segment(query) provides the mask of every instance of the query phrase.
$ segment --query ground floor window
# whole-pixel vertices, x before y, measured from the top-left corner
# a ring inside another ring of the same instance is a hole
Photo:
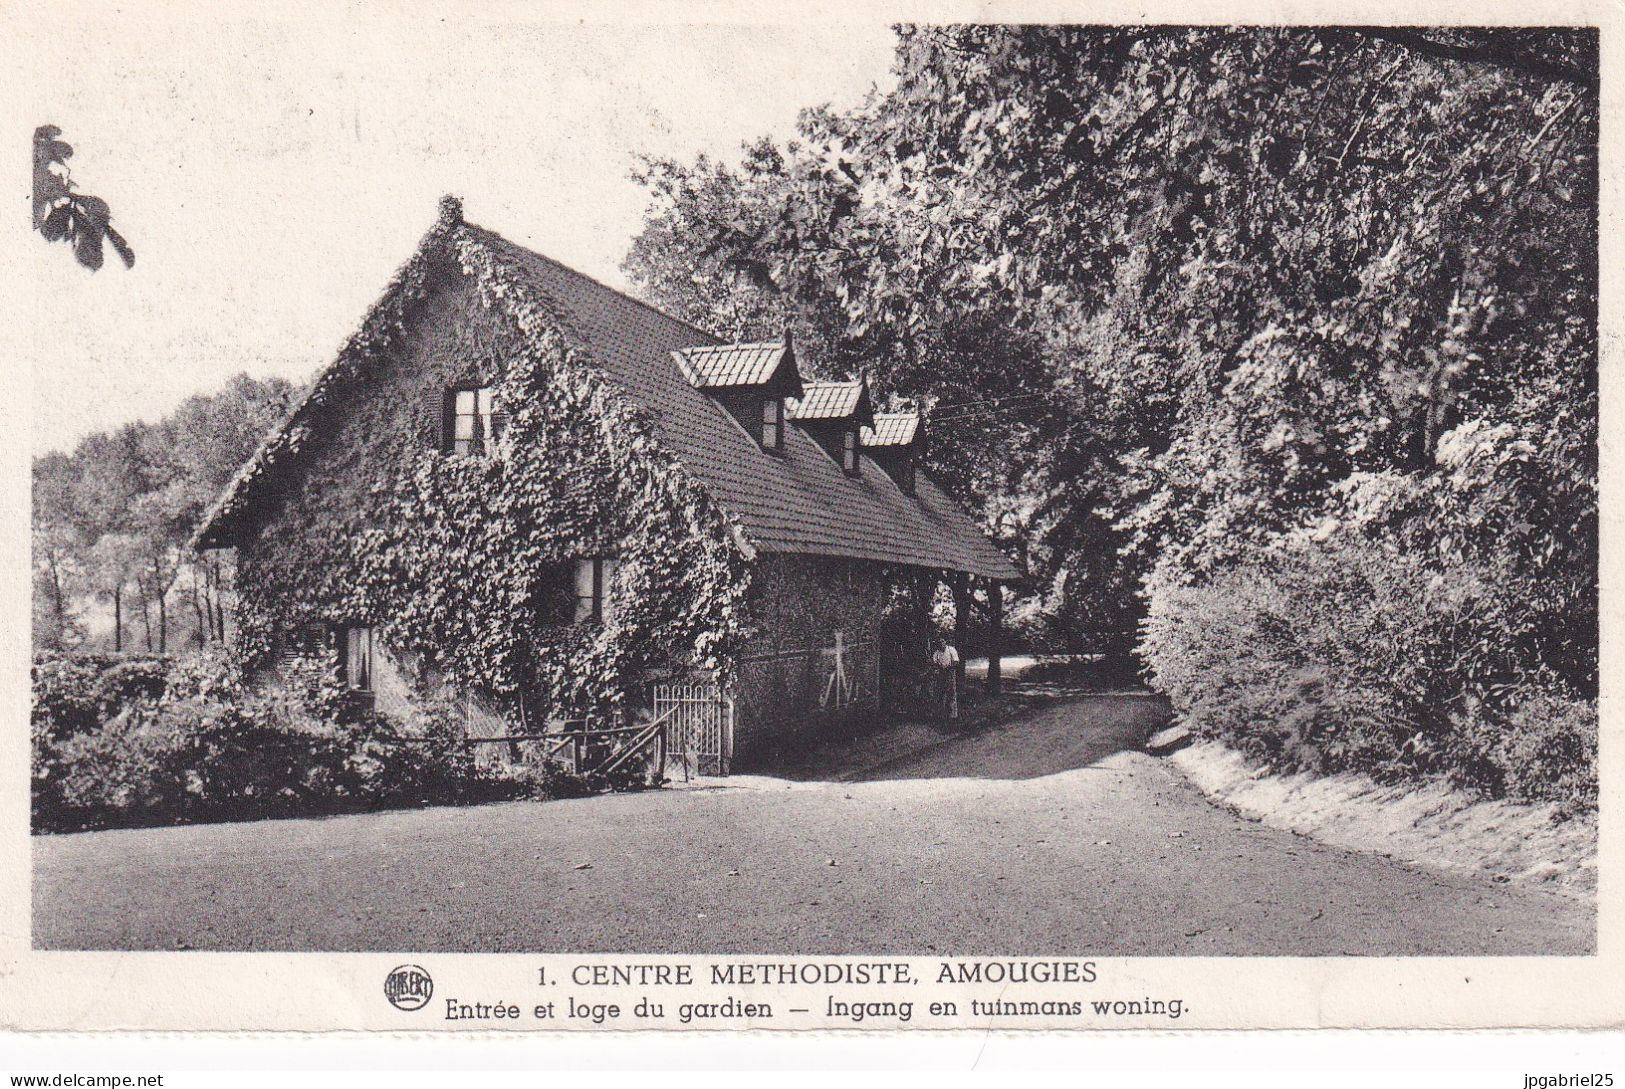
[[[346,684],[349,689],[360,692],[371,692],[373,688],[373,636],[370,627],[354,626],[345,629],[345,670],[344,675]]]
[[[590,621],[602,623],[610,619],[611,611],[607,591],[616,563],[614,559],[602,557],[589,557],[577,560],[575,568],[575,607],[573,619],[576,623]]]

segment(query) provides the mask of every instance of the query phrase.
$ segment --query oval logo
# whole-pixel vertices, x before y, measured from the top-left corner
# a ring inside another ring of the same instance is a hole
[[[399,1009],[409,1011],[420,1009],[428,1003],[433,991],[433,982],[427,971],[419,966],[408,964],[393,969],[386,978],[383,991],[389,1002]]]

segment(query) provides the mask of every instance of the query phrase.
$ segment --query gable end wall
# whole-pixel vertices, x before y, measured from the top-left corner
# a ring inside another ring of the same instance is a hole
[[[258,512],[257,527],[239,549],[239,627],[248,657],[267,654],[278,633],[308,622],[368,625],[395,659],[422,664],[415,677],[443,679],[459,697],[473,693],[517,723],[521,697],[529,719],[599,710],[637,699],[643,671],[674,662],[726,663],[747,580],[743,557],[716,513],[694,486],[665,468],[646,443],[622,441],[627,426],[615,414],[616,392],[574,363],[559,336],[521,340],[505,311],[469,276],[448,265],[439,268],[394,348],[370,362],[355,386],[312,417],[312,435],[278,493]],[[510,416],[507,447],[502,457],[454,457],[439,450],[443,390],[475,382],[495,384]],[[605,625],[569,623],[573,558],[608,553],[621,561],[609,590],[613,619]]]

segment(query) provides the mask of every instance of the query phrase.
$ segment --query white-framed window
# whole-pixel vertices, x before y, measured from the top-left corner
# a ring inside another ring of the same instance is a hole
[[[346,686],[353,691],[369,693],[373,690],[373,635],[370,627],[360,626],[351,626],[344,629],[345,667],[344,677]]]
[[[500,411],[493,386],[458,388],[446,391],[443,445],[447,452],[459,455],[481,455],[490,453],[506,431],[507,415]]]
[[[858,436],[855,430],[847,429],[843,434],[843,451],[842,462],[843,468],[847,475],[854,476],[859,473],[859,463],[858,459],[859,447]]]
[[[590,622],[605,623],[612,617],[612,607],[609,599],[608,590],[617,562],[613,558],[597,557],[587,557],[576,560],[574,576],[575,592],[574,623]]]
[[[761,437],[761,444],[764,449],[775,451],[781,450],[783,445],[783,422],[784,406],[781,398],[768,398],[763,401]]]

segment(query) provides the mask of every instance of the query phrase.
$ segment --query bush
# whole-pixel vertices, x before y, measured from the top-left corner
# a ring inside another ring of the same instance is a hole
[[[111,714],[134,703],[155,701],[165,694],[173,660],[161,657],[115,659],[102,673],[97,684],[103,710]]]
[[[245,693],[238,664],[224,655],[178,661],[80,657],[38,664],[33,722],[33,822],[35,831],[70,831],[92,828],[318,814],[432,804],[460,804],[524,797],[574,796],[647,786],[647,778],[634,768],[608,776],[579,776],[549,763],[537,767],[481,766],[463,739],[461,719],[450,701],[428,701],[410,733],[394,720],[359,705],[339,683],[336,672],[315,661],[292,662],[284,682],[258,693]]]
[[[214,649],[178,658],[170,663],[165,694],[170,699],[200,698],[217,701],[226,701],[247,687],[244,668],[239,658],[229,651]]]
[[[1327,773],[1356,770],[1384,781],[1442,776],[1492,797],[1559,802],[1568,813],[1596,807],[1596,712],[1552,676],[1525,677],[1503,649],[1516,622],[1494,582],[1465,568],[1442,577],[1413,556],[1369,542],[1298,542],[1216,575],[1204,586],[1179,585],[1164,576],[1152,580],[1140,647],[1154,680],[1189,726],[1279,768]]]
[[[1202,586],[1154,585],[1141,647],[1156,686],[1169,695],[1176,711],[1200,732],[1220,738],[1272,764],[1317,771],[1336,771],[1351,767],[1378,773],[1390,772],[1413,728],[1408,713],[1421,701],[1423,684],[1415,676],[1405,636],[1414,619],[1380,607],[1406,598],[1413,588],[1402,569],[1362,562],[1367,557],[1323,553],[1291,562],[1237,568]]]
[[[441,727],[422,734],[405,734],[388,717],[361,710],[335,724],[291,715],[285,700],[251,697],[235,704],[192,699],[155,704],[116,716],[101,728],[55,742],[37,733],[35,748],[34,819],[36,831],[62,831],[112,826],[307,815],[432,804],[457,804],[542,795],[558,783],[543,776],[477,768],[466,746]]]
[[[63,830],[125,822],[144,823],[162,815],[184,816],[191,810],[194,791],[190,738],[178,724],[120,715],[100,729],[69,736],[42,762],[36,752],[35,828]]]
[[[32,721],[35,731],[53,737],[61,737],[96,729],[104,720],[98,681],[105,667],[101,660],[87,655],[37,658],[32,669]]]
[[[1464,717],[1456,740],[1453,779],[1489,795],[1527,802],[1555,802],[1562,818],[1595,811],[1598,803],[1598,710],[1593,702],[1562,697],[1533,686],[1508,712],[1497,714],[1480,707]]]
[[[160,656],[124,656],[101,654],[56,654],[37,656],[32,669],[33,721],[55,737],[91,731],[132,704],[157,700],[165,695],[176,660]]]

